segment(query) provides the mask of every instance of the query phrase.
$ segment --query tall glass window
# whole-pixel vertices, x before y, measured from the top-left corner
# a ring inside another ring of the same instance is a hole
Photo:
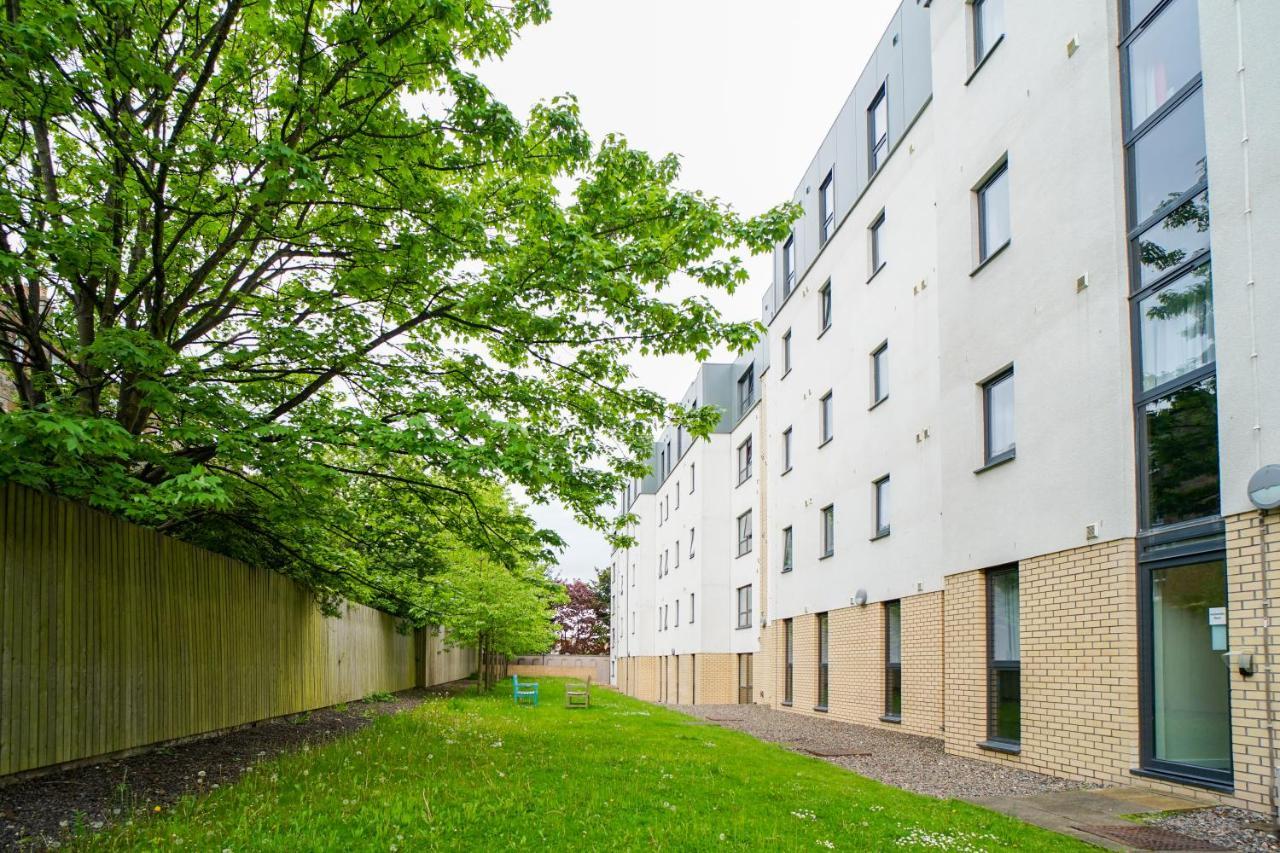
[[[1135,240],[1136,287],[1145,287],[1153,284],[1186,264],[1202,257],[1209,249],[1209,213],[1207,193],[1200,193],[1142,232]]]
[[[1211,273],[1210,265],[1205,263],[1185,273],[1172,282],[1138,299],[1139,336],[1141,343],[1142,391],[1147,392],[1215,363],[1215,354]]]
[[[820,557],[831,557],[834,553],[834,508],[832,504],[821,510],[821,542]]]
[[[1141,422],[1145,439],[1146,528],[1154,528],[1183,523],[1214,516],[1219,512],[1219,462],[1216,409],[1216,380],[1211,376],[1194,385],[1186,386],[1143,405]]]
[[[1200,62],[1196,0],[1175,0],[1146,26],[1141,28],[1128,42],[1126,52],[1129,81],[1128,89],[1130,109],[1129,127],[1137,127],[1200,74]]]
[[[888,114],[887,83],[881,86],[868,109],[869,174],[874,175],[883,164],[888,154]]]
[[[792,619],[786,619],[784,624],[785,661],[784,680],[784,703],[789,705],[793,702],[794,680],[794,647],[793,624]]]
[[[794,235],[787,237],[783,247],[783,294],[784,298],[794,290],[796,279]]]
[[[978,199],[979,233],[979,261],[985,261],[1011,241],[1011,226],[1008,169],[1007,164],[1003,164],[977,191]]]
[[[1189,191],[1203,184],[1207,174],[1202,92],[1198,89],[1164,118],[1136,139],[1131,149],[1132,213],[1134,225],[1144,222],[1184,196]]]
[[[794,568],[794,552],[793,527],[789,526],[783,529],[783,547],[782,572],[791,572]]]
[[[879,403],[887,397],[889,393],[888,361],[888,344],[886,340],[872,354],[872,376],[873,404]]]
[[[819,199],[820,213],[820,243],[825,244],[831,236],[834,230],[834,191],[833,174],[830,170],[820,186]]]
[[[1020,624],[1019,579],[1018,571],[1016,567],[993,571],[988,574],[989,635],[989,738],[994,741],[1016,743],[1020,741]]]
[[[886,716],[900,718],[902,711],[901,635],[901,601],[892,601],[885,604],[886,631]]]
[[[993,464],[1013,457],[1016,451],[1014,432],[1014,372],[1011,368],[983,384],[984,431],[984,460],[986,464]]]
[[[817,702],[817,708],[824,710],[828,708],[829,688],[829,653],[828,630],[828,614],[822,613],[817,615],[818,643]]]
[[[1003,0],[974,0],[972,7],[972,16],[974,55],[974,66],[980,64],[1000,40],[1005,31],[1004,22]]]

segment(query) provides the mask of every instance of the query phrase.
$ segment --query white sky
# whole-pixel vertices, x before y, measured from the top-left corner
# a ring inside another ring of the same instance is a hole
[[[504,61],[482,68],[481,78],[519,115],[538,101],[567,92],[577,96],[586,128],[597,138],[613,131],[656,156],[673,151],[683,158],[682,184],[718,197],[744,214],[755,214],[788,199],[897,7],[898,0],[594,0],[553,0],[551,22],[528,30]],[[532,514],[541,525],[557,530],[568,544],[560,560],[561,577],[588,578],[609,561],[609,548],[601,535],[577,525],[569,513],[559,506],[532,507]],[[679,398],[692,380],[697,365],[690,358],[636,359],[635,381],[670,398]],[[758,319],[761,293],[771,274],[767,255],[749,261],[753,281],[732,295],[716,293],[711,299],[730,320]]]

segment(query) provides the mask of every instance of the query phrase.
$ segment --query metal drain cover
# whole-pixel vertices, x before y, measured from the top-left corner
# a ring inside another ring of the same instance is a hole
[[[736,718],[712,716],[708,716],[704,719],[715,722],[745,722],[745,718],[742,717]]]
[[[1158,827],[1137,825],[1133,826],[1102,825],[1100,826],[1078,826],[1074,828],[1093,834],[1101,836],[1139,850],[1180,851],[1219,851],[1232,849],[1217,844]]]

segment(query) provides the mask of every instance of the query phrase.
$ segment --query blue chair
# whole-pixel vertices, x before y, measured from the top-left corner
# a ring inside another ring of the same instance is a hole
[[[519,675],[513,675],[513,698],[516,705],[520,704],[522,699],[530,699],[533,706],[538,706],[539,687],[537,682],[531,682],[527,681],[522,684],[519,679]]]

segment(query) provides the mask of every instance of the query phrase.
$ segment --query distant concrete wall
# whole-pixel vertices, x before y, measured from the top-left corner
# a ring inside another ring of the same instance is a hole
[[[533,676],[542,675],[557,677],[568,677],[585,678],[590,675],[593,683],[609,684],[609,657],[605,655],[596,656],[586,655],[567,655],[551,654],[535,656],[520,656],[512,659],[508,667],[508,672],[512,674]]]

